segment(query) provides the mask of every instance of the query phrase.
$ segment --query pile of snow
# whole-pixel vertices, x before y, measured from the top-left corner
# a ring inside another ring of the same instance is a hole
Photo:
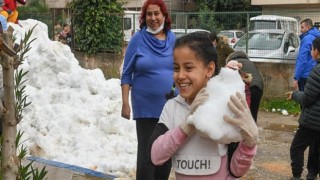
[[[44,23],[31,19],[18,21],[22,27],[16,24],[9,23],[14,29],[14,33],[17,39],[17,43],[23,38],[26,32],[35,26],[31,39],[37,38],[31,45],[31,49],[27,54],[27,58],[20,67],[29,72],[26,77],[26,92],[31,103],[23,114],[23,119],[18,125],[18,130],[23,131],[24,146],[26,146],[30,155],[41,157],[46,159],[58,161],[83,167],[118,176],[122,176],[128,174],[134,170],[136,165],[136,156],[137,142],[134,121],[129,121],[122,118],[120,114],[121,108],[121,98],[120,79],[114,79],[106,80],[101,70],[97,69],[93,70],[87,70],[80,67],[78,61],[68,46],[56,41],[51,41],[48,37],[48,28]]]

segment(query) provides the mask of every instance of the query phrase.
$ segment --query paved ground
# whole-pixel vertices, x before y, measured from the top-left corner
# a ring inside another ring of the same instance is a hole
[[[253,166],[247,175],[241,178],[241,180],[286,180],[291,177],[290,160],[289,151],[290,145],[296,129],[298,125],[297,121],[298,117],[293,115],[285,116],[279,113],[275,113],[260,111],[258,116],[258,126],[260,130],[260,135],[257,154],[255,158]],[[117,180],[134,180],[134,170],[125,177],[118,178]],[[174,173],[171,173],[170,180],[175,180]],[[87,177],[83,179],[90,180],[94,180]],[[303,177],[305,177],[306,172],[304,172]],[[307,150],[306,153],[307,156]]]
[[[286,180],[290,179],[291,175],[290,160],[289,151],[290,145],[296,129],[298,125],[297,121],[298,117],[293,115],[285,116],[279,113],[275,113],[263,111],[260,111],[258,117],[258,124],[260,135],[257,154],[255,158],[254,163],[252,168],[247,175],[241,178],[241,180]],[[134,180],[134,173],[131,173],[129,177],[124,177],[120,180]],[[175,180],[174,173],[171,173],[170,180]],[[305,171],[302,177],[305,177]]]
[[[264,179],[273,180],[283,180],[290,179],[291,176],[290,157],[289,151],[291,142],[293,138],[296,129],[298,125],[297,121],[299,116],[288,115],[290,116],[285,116],[278,113],[274,113],[261,111],[259,113],[258,125],[260,129],[260,139],[258,145],[258,149],[257,154],[255,158],[254,165],[248,174],[241,179],[248,180],[266,180]],[[304,172],[303,177],[305,177],[306,172]],[[306,160],[307,155],[306,153],[305,158]]]

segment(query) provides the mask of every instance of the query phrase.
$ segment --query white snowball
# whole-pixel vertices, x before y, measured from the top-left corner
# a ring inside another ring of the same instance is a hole
[[[243,81],[240,76],[239,72],[231,69],[225,68],[221,68],[220,73],[216,76],[210,79],[207,85],[207,90],[209,94],[209,99],[203,104],[197,108],[193,115],[188,118],[188,122],[195,125],[198,130],[207,135],[214,140],[219,140],[223,139],[223,141],[236,142],[242,140],[241,134],[237,128],[231,125],[223,120],[223,116],[226,115],[234,117],[234,115],[229,108],[227,104],[230,99],[230,95],[235,95],[236,91],[240,93],[245,97],[245,85]]]
[[[287,110],[283,109],[281,112],[283,116],[284,114],[286,116],[290,114],[288,113]]]

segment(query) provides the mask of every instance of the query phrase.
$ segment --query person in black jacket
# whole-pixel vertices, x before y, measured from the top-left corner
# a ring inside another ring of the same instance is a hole
[[[291,91],[286,93],[287,98],[288,100],[292,99],[300,104],[302,108],[302,111],[299,118],[299,126],[291,144],[290,151],[291,162],[292,176],[293,174],[292,180],[296,180],[301,179],[301,175],[303,171],[304,159],[304,152],[307,147],[320,140],[320,83],[320,37],[317,37],[312,43],[312,47],[311,54],[313,58],[317,63],[311,72],[308,78],[305,86],[304,91]],[[313,179],[316,177],[311,177],[307,176],[307,179]]]

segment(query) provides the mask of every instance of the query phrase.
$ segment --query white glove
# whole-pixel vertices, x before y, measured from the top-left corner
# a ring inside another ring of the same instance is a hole
[[[244,144],[249,147],[252,147],[257,144],[258,136],[258,128],[251,114],[250,110],[244,97],[238,92],[237,91],[236,96],[232,95],[231,96],[228,105],[230,109],[235,115],[235,117],[233,118],[229,116],[225,115],[224,118],[225,121],[239,128],[242,136],[244,140]]]
[[[195,112],[198,107],[206,101],[208,100],[209,96],[208,92],[207,92],[206,88],[202,88],[198,93],[195,98],[191,105],[190,106],[190,114],[194,114],[192,113]]]
[[[194,125],[190,124],[188,124],[185,122],[184,122],[180,124],[180,127],[184,133],[188,136],[192,136],[194,135],[196,131]]]
[[[189,115],[189,116],[193,114],[199,106],[205,102],[209,97],[209,95],[206,90],[206,88],[202,88],[198,93],[190,106]],[[181,128],[183,132],[189,136],[192,136],[196,132],[195,128],[193,124],[189,124],[184,121],[184,122],[180,124],[180,128]]]

